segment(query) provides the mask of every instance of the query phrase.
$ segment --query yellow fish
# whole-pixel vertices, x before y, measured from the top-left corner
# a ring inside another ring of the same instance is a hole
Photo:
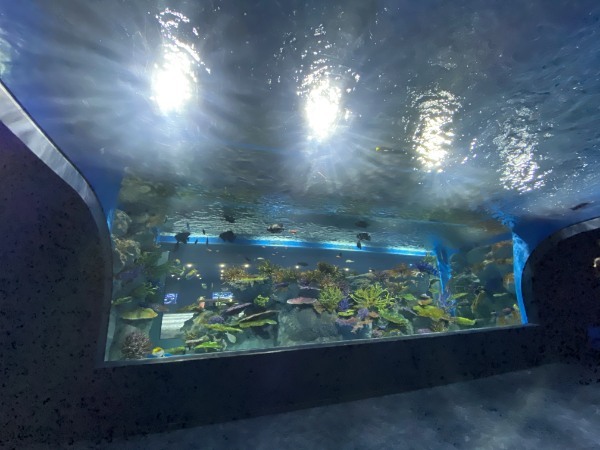
[[[157,357],[163,357],[165,354],[165,352],[163,348],[159,347],[155,347],[152,351],[152,356]]]

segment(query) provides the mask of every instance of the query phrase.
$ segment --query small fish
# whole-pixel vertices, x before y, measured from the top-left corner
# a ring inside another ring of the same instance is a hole
[[[265,258],[263,257],[258,257],[255,259],[260,260],[265,260]]]
[[[209,242],[208,236],[205,241],[205,245],[208,246]]]
[[[204,235],[206,235],[205,229],[202,229],[203,236]]]
[[[268,227],[267,230],[268,231],[272,233],[280,233],[284,230],[284,226],[282,224],[276,223],[277,224],[273,224]]]
[[[336,256],[336,258],[342,258],[342,252],[339,252]]]
[[[225,220],[230,223],[235,223],[235,219],[236,220],[233,216],[226,214],[225,213],[224,218]]]
[[[370,225],[369,224],[367,221],[363,220],[358,220],[360,221],[355,222],[355,226],[359,227],[360,228],[366,228]]]
[[[207,289],[207,284],[206,283],[202,283],[201,286],[203,289]]]
[[[112,301],[112,305],[119,305],[127,303],[134,299],[132,298],[134,297],[128,296],[124,297],[120,297]]]
[[[360,232],[362,233],[358,233],[356,236],[360,242],[360,240],[363,240],[370,241],[371,239],[371,237],[369,233],[365,232]]]
[[[344,262],[349,263],[354,263],[354,261],[350,259],[348,259]]]
[[[300,266],[304,267],[308,266],[308,263],[301,261],[302,262],[298,262],[297,265]]]
[[[190,226],[189,222],[186,221],[186,227],[189,232],[190,230]]]
[[[244,255],[244,259],[248,262],[251,262],[251,259],[249,257],[245,256]]]
[[[176,241],[176,243],[187,243],[190,235],[190,232],[182,232],[178,233],[174,236]]]
[[[219,235],[220,239],[221,239],[226,242],[234,242],[236,238],[236,237],[235,233],[231,230],[229,230],[224,232],[223,232]]]
[[[289,282],[280,282],[282,283],[277,283],[272,286],[276,289],[280,289],[287,288],[289,286]]]
[[[361,249],[362,247],[361,241],[359,240],[358,240],[356,245],[357,247],[357,248]]]
[[[198,239],[196,239],[194,243],[194,244],[198,244]]]
[[[288,231],[290,232],[290,233],[295,235],[296,234],[298,233],[298,230],[294,229]]]

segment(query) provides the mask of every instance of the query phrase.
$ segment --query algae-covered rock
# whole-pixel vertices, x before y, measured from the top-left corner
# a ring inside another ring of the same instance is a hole
[[[113,259],[113,269],[114,273],[121,272],[126,267],[134,266],[133,265],[136,259],[140,257],[141,251],[139,243],[133,240],[127,239],[122,239],[114,238]]]
[[[120,210],[116,210],[113,218],[111,230],[111,234],[116,238],[120,238],[126,235],[130,224],[131,224],[132,220],[124,211]]]
[[[247,321],[239,324],[240,328],[244,328],[261,327],[267,325],[275,325],[278,323],[274,320],[270,319],[260,319],[262,320]]]
[[[155,318],[158,314],[154,310],[150,308],[142,308],[140,307],[130,311],[126,311],[120,314],[120,318],[124,320],[146,320]]]
[[[325,312],[321,314],[317,314],[313,308],[303,308],[294,310],[292,314],[281,314],[279,318],[278,337],[278,346],[288,346],[307,343],[325,343],[339,340],[338,332],[335,326],[336,314]]]

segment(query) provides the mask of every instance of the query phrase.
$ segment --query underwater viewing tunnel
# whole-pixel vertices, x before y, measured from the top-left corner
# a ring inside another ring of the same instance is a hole
[[[528,313],[521,291],[521,275],[532,246],[560,227],[595,215],[595,173],[584,163],[562,169],[564,156],[556,146],[566,136],[553,131],[552,121],[539,106],[552,110],[553,98],[523,93],[526,85],[547,79],[533,70],[534,62],[517,58],[512,42],[497,41],[493,30],[474,28],[486,36],[486,48],[469,39],[473,52],[462,55],[453,50],[466,43],[459,33],[453,45],[428,56],[404,51],[392,59],[384,49],[400,38],[408,49],[424,38],[399,25],[423,18],[418,10],[382,6],[377,1],[345,6],[316,6],[329,20],[295,19],[296,5],[280,6],[276,11],[265,5],[189,6],[181,10],[158,7],[143,15],[139,4],[115,5],[96,26],[101,29],[117,17],[124,17],[107,46],[116,60],[111,66],[95,53],[80,57],[100,71],[92,77],[83,67],[52,86],[48,77],[18,77],[29,58],[7,52],[2,77],[6,86],[87,180],[98,197],[108,224],[112,249],[112,286],[103,359],[108,362],[211,356],[367,340],[392,339],[527,325]],[[73,23],[70,33],[80,33],[75,18],[84,11],[66,11],[66,4],[38,6],[10,7],[14,15],[47,13],[57,21]],[[42,108],[39,99],[52,93],[83,101],[80,106]],[[517,70],[533,79],[516,83],[514,97],[504,101],[502,86]],[[42,67],[56,78],[64,69],[50,57],[54,49],[45,49]],[[262,28],[259,11],[286,18]],[[587,185],[573,190],[569,174],[590,178]],[[550,37],[519,27],[522,39]],[[131,72],[116,62],[132,50]],[[475,66],[456,79],[457,67],[469,63]],[[145,35],[141,35],[132,21],[143,17]],[[59,123],[50,117],[56,111],[66,116]],[[583,148],[572,160],[588,159]],[[551,9],[544,12],[550,22],[557,17]],[[30,40],[54,33],[51,27]],[[115,115],[105,114],[110,99]],[[93,16],[96,5],[83,8]],[[512,50],[512,60],[499,59]]]
[[[598,7],[593,1],[487,5],[465,0],[451,7],[431,2],[431,8],[389,1],[313,2],[79,2],[64,2],[3,2],[0,20],[0,123],[80,197],[97,227],[79,231],[100,246],[94,254],[78,256],[103,259],[95,276],[102,278],[102,298],[85,300],[98,309],[93,315],[97,330],[95,368],[107,368],[218,363],[198,360],[247,360],[261,356],[307,360],[354,351],[383,357],[396,349],[430,357],[429,368],[445,358],[463,361],[466,373],[487,373],[513,359],[523,366],[534,362],[536,350],[514,350],[536,328],[562,325],[549,311],[577,312],[583,341],[594,347],[599,319],[574,307],[559,306],[536,295],[548,246],[579,232],[593,230],[600,213],[599,136],[596,122],[600,67],[594,37]],[[591,259],[572,271],[596,281],[600,260]],[[392,378],[381,383],[391,390]]]

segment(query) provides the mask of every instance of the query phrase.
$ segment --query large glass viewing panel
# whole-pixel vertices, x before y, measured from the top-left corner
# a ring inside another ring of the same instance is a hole
[[[140,177],[130,172],[124,177],[112,224],[114,251],[114,287],[106,358],[110,361],[187,355],[194,356],[245,350],[267,350],[310,344],[326,344],[359,339],[368,340],[523,324],[524,316],[515,292],[513,244],[509,230],[491,221],[455,223],[397,217],[397,207],[356,203],[328,207],[337,197],[332,193],[317,203],[309,196],[294,200],[281,193],[265,193],[244,185],[211,190],[199,185],[182,185]],[[451,248],[461,238],[470,242],[466,247]]]
[[[527,323],[519,286],[526,257],[542,238],[565,226],[600,215],[597,109],[600,87],[597,31],[598,1],[528,1],[482,2],[478,0],[399,2],[382,0],[330,1],[70,1],[0,1],[0,78],[17,100],[91,184],[104,209],[113,243],[113,289],[104,360],[119,361],[165,357],[208,357],[240,351],[258,351],[486,329]]]

